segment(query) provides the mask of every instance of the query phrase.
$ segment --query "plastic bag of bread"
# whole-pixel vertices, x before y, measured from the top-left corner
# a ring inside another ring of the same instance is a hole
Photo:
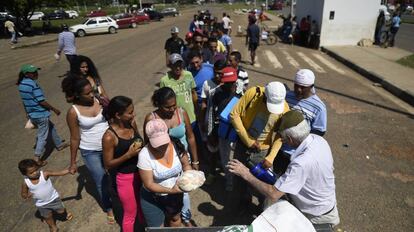
[[[178,178],[177,182],[178,186],[181,190],[185,192],[189,192],[194,190],[202,186],[206,179],[204,174],[202,171],[192,170],[187,170]]]

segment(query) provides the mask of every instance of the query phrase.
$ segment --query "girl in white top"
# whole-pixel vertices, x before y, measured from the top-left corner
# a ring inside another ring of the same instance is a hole
[[[70,142],[71,160],[70,173],[73,174],[77,171],[76,158],[78,149],[80,150],[83,160],[91,175],[95,183],[104,211],[107,212],[107,220],[109,224],[114,224],[115,220],[113,215],[106,172],[103,166],[102,137],[108,127],[108,123],[102,114],[103,109],[93,92],[93,88],[87,79],[69,76],[64,79],[62,83],[62,89],[68,99],[72,99],[73,106],[67,111],[67,121],[70,131]]]
[[[69,220],[73,217],[71,213],[67,213],[65,208],[62,202],[59,197],[59,194],[53,186],[51,181],[49,177],[54,176],[62,176],[68,174],[70,170],[66,169],[61,171],[41,171],[39,166],[35,160],[31,159],[27,159],[20,161],[18,166],[21,173],[25,176],[24,181],[22,185],[21,191],[21,195],[23,199],[33,198],[35,204],[38,210],[42,216],[52,232],[58,231],[52,212],[55,211],[64,220]]]
[[[182,171],[191,170],[191,166],[187,155],[181,152],[178,153],[170,139],[168,132],[168,127],[162,119],[153,119],[148,121],[145,127],[145,132],[150,142],[143,148],[139,154],[138,163],[139,172],[144,186],[141,190],[141,207],[148,226],[151,227],[157,227],[164,226],[164,220],[169,227],[182,227],[180,215],[182,205],[183,193],[177,185],[177,179]],[[182,151],[186,150],[182,147]]]

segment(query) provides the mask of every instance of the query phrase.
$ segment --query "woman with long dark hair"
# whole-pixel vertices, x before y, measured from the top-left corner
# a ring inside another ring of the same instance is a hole
[[[84,162],[90,173],[94,181],[100,198],[100,202],[107,215],[108,224],[114,224],[115,222],[112,210],[111,200],[110,202],[108,183],[106,172],[103,165],[102,150],[102,139],[103,135],[108,128],[108,124],[102,113],[103,109],[93,92],[92,86],[88,80],[83,78],[78,78],[66,77],[62,82],[62,89],[66,96],[73,99],[73,106],[68,110],[66,118],[68,126],[70,130],[70,146],[71,160],[70,171],[73,175],[77,170],[76,158],[78,149],[79,149]]]
[[[86,78],[90,83],[92,87],[94,95],[101,101],[103,97],[104,98],[106,102],[105,104],[109,103],[109,99],[107,94],[103,86],[101,78],[97,69],[95,65],[91,59],[89,57],[81,55],[78,55],[76,58],[74,63],[72,67],[71,66],[70,76],[75,77]]]
[[[122,231],[127,232],[133,232],[136,217],[138,216],[138,220],[143,226],[144,218],[141,209],[139,194],[141,184],[141,180],[139,175],[137,166],[138,160],[138,154],[144,144],[139,132],[135,119],[134,106],[130,98],[123,96],[116,96],[109,103],[106,116],[110,124],[102,138],[103,152],[103,157],[105,168],[108,169],[116,183],[116,187],[123,209]]]

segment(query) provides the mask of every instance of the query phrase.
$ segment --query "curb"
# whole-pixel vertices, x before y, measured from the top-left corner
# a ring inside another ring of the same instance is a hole
[[[385,78],[375,73],[369,71],[359,66],[351,61],[332,51],[324,47],[321,47],[321,50],[338,61],[342,63],[360,74],[366,78],[376,83],[380,83],[382,87],[394,95],[407,103],[412,106],[414,106],[414,95],[393,84],[393,83],[388,82]]]
[[[40,41],[33,42],[25,44],[14,46],[10,47],[13,49],[17,49],[21,48],[30,47],[43,44],[56,41],[58,40],[58,38],[54,38],[52,39],[51,39]]]

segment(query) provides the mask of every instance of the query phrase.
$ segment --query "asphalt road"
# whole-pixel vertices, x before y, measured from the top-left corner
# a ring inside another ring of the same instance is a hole
[[[244,65],[251,79],[251,86],[264,84],[271,81],[282,81],[293,87],[292,80],[297,67],[315,69],[317,93],[328,107],[328,131],[325,137],[331,146],[335,161],[336,191],[341,223],[338,228],[348,231],[411,231],[414,227],[414,161],[413,157],[414,145],[414,109],[341,64],[318,51],[281,44],[271,46],[261,45],[258,50],[258,66]],[[0,231],[43,231],[48,227],[34,217],[35,209],[31,201],[22,201],[19,196],[22,178],[17,168],[18,161],[24,158],[32,157],[35,132],[23,129],[25,118],[15,83],[19,66],[24,63],[32,63],[41,67],[39,82],[45,92],[48,101],[63,112],[61,116],[52,117],[60,134],[67,139],[69,135],[65,120],[65,111],[69,108],[60,89],[61,76],[69,69],[66,60],[55,63],[53,56],[56,46],[55,42],[34,47],[8,51],[0,54],[0,100],[0,137],[1,141],[0,152],[4,158],[0,165],[0,195]],[[144,115],[152,109],[149,99],[160,78],[166,70],[163,47],[171,26],[177,25],[184,34],[195,10],[185,12],[182,16],[140,26],[136,29],[120,30],[116,35],[99,35],[76,39],[79,53],[92,57],[98,68],[109,96],[126,95],[134,100],[138,124],[142,123]],[[55,186],[65,200],[66,207],[75,214],[74,220],[57,225],[64,231],[119,231],[119,227],[106,225],[104,213],[100,210],[92,196],[96,194],[85,169],[80,160],[80,175],[60,177],[54,180]],[[253,218],[223,215],[221,211],[224,191],[222,177],[213,184],[191,193],[193,218],[200,226],[225,225],[232,223],[248,224]],[[48,159],[47,169],[60,169],[69,165],[69,150],[58,152],[54,151]],[[244,44],[244,38],[233,37],[234,46],[247,59],[247,50]],[[246,16],[231,15],[236,22],[233,29],[239,24],[245,26]],[[221,10],[209,8],[216,15],[221,15]]]
[[[409,51],[414,53],[414,24],[413,24],[404,23],[400,25],[400,28],[397,34],[395,42],[395,46]]]

